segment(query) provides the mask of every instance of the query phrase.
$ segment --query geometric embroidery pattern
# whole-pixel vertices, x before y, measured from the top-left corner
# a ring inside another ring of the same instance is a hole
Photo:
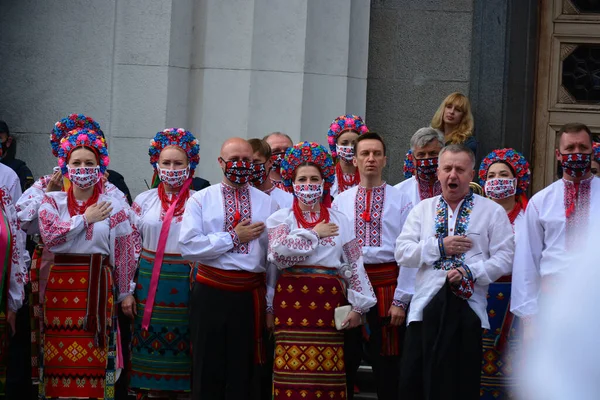
[[[361,247],[381,247],[382,223],[382,219],[385,197],[385,190],[386,184],[372,189],[367,189],[362,186],[358,186],[357,192],[355,198],[355,231],[356,237]],[[370,205],[366,204],[368,198],[367,194],[367,190],[371,190]],[[366,214],[369,214],[368,218],[364,218]]]
[[[246,219],[252,219],[251,207],[250,192],[249,184],[236,189],[222,183],[221,187],[222,191],[224,214],[224,225],[223,230],[224,232],[233,233],[238,223]],[[234,243],[234,247],[229,251],[233,253],[245,254],[249,253],[249,243]]]

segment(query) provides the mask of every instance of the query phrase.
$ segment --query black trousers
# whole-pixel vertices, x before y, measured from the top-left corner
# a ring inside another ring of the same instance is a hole
[[[262,365],[254,365],[254,373],[252,387],[252,400],[271,400],[273,396],[273,369],[275,345],[274,335],[271,334],[265,330],[263,337],[263,342],[265,346],[265,363]]]
[[[383,342],[382,337],[382,319],[378,316],[377,307],[372,307],[367,316],[370,332],[368,351],[370,361],[373,369],[377,390],[377,395],[379,400],[398,400],[398,394],[400,374],[400,368],[401,356],[385,356],[381,354]],[[401,347],[405,331],[405,324],[398,327],[400,342]]]
[[[465,300],[460,299],[452,294],[446,284],[423,311],[423,322],[412,322],[407,328],[401,365],[400,392],[403,400],[478,400],[480,396],[482,345],[482,334],[481,321]]]
[[[32,386],[31,375],[31,328],[29,316],[29,305],[28,301],[29,285],[26,288],[26,293],[25,300],[22,307],[17,311],[16,318],[16,333],[9,339],[8,348],[8,359],[6,375],[6,399],[31,399],[38,386]],[[10,332],[10,327],[6,327]]]
[[[198,283],[193,285],[190,308],[190,324],[193,360],[192,377],[192,400],[245,400],[251,398],[251,384],[254,367],[254,308],[252,292],[234,292],[222,290]]]
[[[358,370],[363,356],[362,335],[362,327],[358,327],[344,331],[344,355],[346,374],[347,398],[348,400],[352,400],[354,397],[354,387]]]

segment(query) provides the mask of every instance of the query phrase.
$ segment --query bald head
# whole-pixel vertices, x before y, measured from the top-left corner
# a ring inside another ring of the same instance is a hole
[[[221,158],[226,161],[238,161],[242,160],[247,161],[252,161],[253,155],[253,150],[251,145],[245,139],[237,137],[228,139],[224,142],[221,148],[220,155]]]

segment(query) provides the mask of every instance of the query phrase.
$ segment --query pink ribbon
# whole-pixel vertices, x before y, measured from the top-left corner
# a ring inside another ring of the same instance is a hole
[[[192,178],[188,178],[180,190],[177,197],[171,204],[164,217],[157,248],[154,262],[152,275],[149,290],[142,321],[142,329],[147,331],[150,323],[154,303],[161,269],[164,256],[164,252],[172,220],[176,206],[182,193],[186,192],[192,182]]]
[[[11,241],[15,239],[11,237],[11,235],[8,217],[4,213],[2,206],[1,204],[0,207],[0,257],[2,257],[0,269],[0,285],[4,276],[5,267],[10,265],[12,258],[12,250]],[[4,283],[4,288],[5,290],[10,283],[10,277],[8,277]],[[0,195],[2,192],[0,189]]]

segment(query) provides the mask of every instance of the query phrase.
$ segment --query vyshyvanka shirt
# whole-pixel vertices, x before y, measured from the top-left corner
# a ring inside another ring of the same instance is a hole
[[[592,177],[577,184],[571,181],[561,180],[555,182],[533,196],[529,201],[522,224],[517,231],[517,236],[511,294],[511,312],[520,317],[529,317],[538,314],[538,301],[543,279],[559,275],[572,268],[581,244],[585,242],[586,236],[591,228],[591,221],[600,216],[600,179]],[[597,227],[590,232],[596,233]]]
[[[347,298],[354,310],[362,314],[366,312],[376,304],[375,294],[364,268],[362,250],[355,237],[350,223],[346,216],[337,210],[330,209],[330,222],[339,226],[339,235],[320,239],[314,230],[300,227],[297,222],[292,209],[282,209],[273,214],[267,221],[269,240],[268,259],[270,263],[270,267],[267,273],[267,281],[272,282],[271,276],[277,273],[276,269],[282,270],[296,266],[312,266],[334,268],[338,269],[341,279],[345,276],[341,270],[346,269],[352,274],[347,278],[348,288]],[[272,304],[272,289],[271,296],[267,301],[268,306]],[[310,218],[309,213],[305,213],[306,217]]]
[[[101,254],[108,256],[110,265],[114,268],[114,278],[119,294],[118,301],[123,300],[127,295],[132,294],[135,287],[133,281],[141,246],[138,232],[132,228],[129,219],[129,212],[110,196],[106,194],[101,194],[98,199],[98,203],[105,201],[111,203],[112,210],[109,218],[89,224],[84,214],[71,216],[68,209],[66,192],[50,192],[45,194],[39,210],[39,229],[45,245],[52,253]]]
[[[413,206],[411,199],[405,194],[391,186],[384,183],[382,185],[369,189],[359,185],[347,190],[336,197],[331,207],[343,213],[349,220],[352,231],[362,248],[363,260],[365,264],[379,264],[396,262],[394,256],[396,239],[400,234],[406,219]],[[393,300],[402,301],[403,297],[403,287],[409,287],[411,282],[400,282],[401,275],[399,275],[396,289]]]
[[[179,243],[182,257],[187,260],[199,262],[207,266],[227,270],[240,270],[249,272],[260,273],[266,272],[266,258],[268,242],[266,228],[259,238],[246,243],[241,243],[234,229],[237,224],[248,218],[252,223],[263,222],[276,210],[277,206],[270,196],[251,186],[233,187],[220,182],[194,194],[187,202],[179,237]]]
[[[26,259],[25,236],[20,229],[16,211],[8,188],[4,186],[0,186],[0,200],[1,204],[0,209],[2,223],[0,223],[0,238],[7,241],[2,244],[4,252],[0,256],[7,259],[9,265],[5,264],[4,268],[10,267],[10,275],[8,275],[4,285],[8,285],[7,295],[7,306],[9,310],[15,312],[22,306],[24,298],[24,285],[26,282],[27,270]],[[5,259],[1,260],[4,264]]]
[[[409,311],[408,322],[422,321],[423,310],[445,283],[449,265],[442,260],[438,238],[443,227],[447,227],[447,236],[453,236],[457,230],[463,233],[474,242],[472,248],[458,258],[471,269],[474,279],[474,292],[467,303],[479,317],[483,328],[490,328],[486,310],[488,285],[502,276],[510,274],[514,255],[514,237],[512,227],[505,211],[501,206],[490,200],[477,195],[469,195],[453,210],[449,208],[441,196],[423,200],[410,212],[402,232],[396,242],[396,259],[403,267],[418,268],[415,285],[415,291]]]

